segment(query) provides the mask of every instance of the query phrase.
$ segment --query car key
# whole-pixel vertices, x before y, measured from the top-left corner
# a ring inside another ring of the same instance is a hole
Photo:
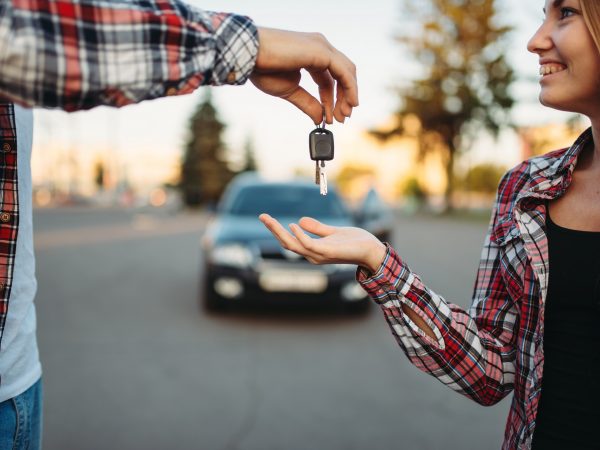
[[[309,135],[309,142],[310,156],[316,163],[315,181],[320,187],[320,191],[321,195],[327,195],[327,179],[325,171],[325,161],[331,161],[334,157],[334,141],[332,132],[326,129],[325,113],[324,112],[322,124],[312,131]]]

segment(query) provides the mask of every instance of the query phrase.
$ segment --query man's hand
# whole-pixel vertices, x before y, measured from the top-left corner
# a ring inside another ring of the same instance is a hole
[[[362,266],[374,273],[379,269],[387,251],[385,245],[370,233],[362,229],[353,227],[335,227],[324,224],[314,219],[306,217],[302,218],[298,224],[290,224],[291,234],[275,219],[266,214],[261,214],[259,218],[278,240],[285,249],[298,253],[314,264],[332,264],[337,263],[354,264]],[[316,239],[309,236],[305,232],[311,233],[320,237]]]
[[[304,112],[317,124],[323,120],[323,106],[325,110],[327,123],[333,123],[333,118],[343,123],[346,117],[350,117],[353,107],[358,106],[358,92],[355,65],[342,53],[335,49],[320,33],[303,33],[258,27],[259,50],[254,71],[250,79],[255,86],[264,92],[287,100]],[[301,69],[307,70],[319,88],[320,102],[299,85],[301,76]],[[336,99],[334,105],[334,88],[336,92]]]

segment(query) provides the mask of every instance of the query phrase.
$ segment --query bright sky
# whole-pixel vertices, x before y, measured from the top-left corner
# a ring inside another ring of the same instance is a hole
[[[400,0],[378,0],[374,2],[351,0],[344,2],[305,0],[301,2],[288,0],[203,0],[191,0],[192,4],[209,10],[232,11],[248,15],[259,25],[303,31],[321,31],[337,47],[349,56],[358,66],[360,105],[346,124],[332,126],[336,139],[336,155],[344,151],[345,146],[351,146],[363,130],[386,122],[396,106],[396,98],[391,88],[404,78],[409,78],[411,61],[403,56],[393,37],[400,24]],[[33,166],[35,178],[57,164],[56,157],[51,155],[53,149],[59,147],[76,149],[83,161],[93,159],[98,154],[107,155],[115,166],[128,168],[129,175],[135,180],[160,178],[173,169],[185,142],[188,119],[202,94],[198,92],[188,96],[150,101],[118,110],[102,107],[86,112],[68,114],[58,111],[37,110]],[[312,121],[286,102],[263,94],[249,83],[241,87],[223,87],[213,89],[213,98],[222,119],[228,126],[225,139],[230,148],[241,149],[249,136],[253,138],[260,167],[270,176],[291,174],[296,167],[312,169],[307,147],[307,135],[313,127]],[[537,57],[527,53],[525,46],[529,36],[541,20],[543,1],[525,2],[513,0],[498,3],[505,6],[505,19],[517,27],[511,58],[520,74],[537,80]],[[535,81],[516,85],[515,92],[520,103],[515,110],[515,117],[520,125],[565,120],[565,114],[552,112],[536,103],[538,88]],[[482,157],[511,160],[517,152],[515,138],[506,137],[500,144],[484,142]],[[308,81],[305,85],[314,91]]]

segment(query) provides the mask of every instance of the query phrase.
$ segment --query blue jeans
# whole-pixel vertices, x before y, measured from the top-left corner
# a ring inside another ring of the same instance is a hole
[[[40,379],[35,384],[22,394],[18,396],[0,403],[0,450],[39,450],[41,446],[42,410],[42,384]]]

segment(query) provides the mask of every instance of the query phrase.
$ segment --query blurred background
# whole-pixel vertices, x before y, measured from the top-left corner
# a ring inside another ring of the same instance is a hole
[[[492,449],[500,447],[510,400],[485,409],[459,396],[408,364],[376,307],[346,308],[347,304],[364,300],[342,274],[355,269],[344,267],[317,273],[282,253],[267,262],[265,233],[250,234],[247,216],[234,226],[224,221],[235,214],[239,191],[229,185],[241,173],[252,173],[261,186],[279,187],[297,177],[313,177],[314,165],[308,155],[307,136],[315,125],[286,102],[263,95],[250,84],[240,87],[202,88],[192,95],[151,101],[117,110],[103,107],[78,114],[36,109],[33,161],[40,347],[45,379],[45,449],[390,449]],[[250,15],[258,25],[304,31],[320,31],[357,64],[361,104],[346,123],[329,126],[335,135],[336,159],[326,165],[333,191],[326,201],[341,202],[324,212],[383,235],[436,292],[467,308],[493,197],[500,175],[523,159],[570,144],[586,126],[584,118],[543,108],[537,101],[537,56],[526,53],[526,42],[541,21],[543,2],[475,0],[379,0],[375,2],[301,2],[193,0],[195,7]],[[267,305],[237,301],[249,295],[251,282],[274,300]],[[333,293],[319,283],[335,286],[342,308],[329,301]],[[217,205],[228,186],[229,206]],[[298,206],[297,217],[310,212],[306,203]]]

